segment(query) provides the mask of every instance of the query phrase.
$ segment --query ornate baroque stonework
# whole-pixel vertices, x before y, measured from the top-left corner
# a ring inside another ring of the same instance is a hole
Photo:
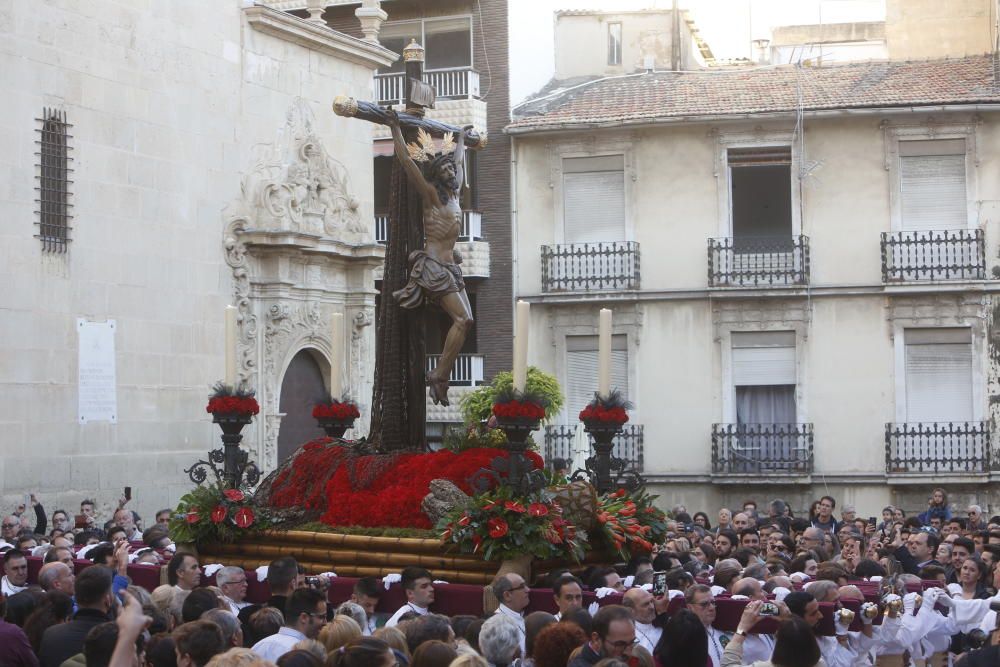
[[[305,348],[327,361],[323,376],[329,377],[332,314],[344,312],[348,348],[336,352],[347,359],[344,385],[364,411],[354,435],[362,435],[368,424],[367,403],[370,397],[374,363],[374,269],[381,265],[384,249],[373,242],[370,226],[362,223],[358,201],[351,192],[348,170],[328,153],[314,129],[314,116],[306,101],[296,100],[290,107],[274,143],[258,146],[255,161],[242,180],[241,195],[225,211],[224,244],[227,264],[232,268],[234,301],[238,309],[238,381],[257,390],[262,415],[246,440],[265,472],[277,466],[277,440],[283,414],[279,412],[281,382],[290,360]]]

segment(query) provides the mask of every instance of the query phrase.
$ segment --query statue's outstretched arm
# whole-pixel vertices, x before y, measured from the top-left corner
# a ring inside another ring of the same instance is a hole
[[[411,158],[400,128],[398,116],[394,110],[388,110],[389,126],[392,133],[396,157],[402,165],[411,183],[419,189],[423,198],[436,198],[436,193],[433,187],[426,181],[419,167]]]

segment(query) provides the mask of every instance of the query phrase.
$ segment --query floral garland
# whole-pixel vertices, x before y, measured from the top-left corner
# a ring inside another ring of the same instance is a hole
[[[500,487],[494,491],[476,496],[468,507],[455,510],[440,520],[437,527],[445,543],[456,545],[462,553],[482,553],[485,560],[502,560],[527,554],[540,559],[569,557],[579,562],[584,552],[583,545],[587,536],[563,519],[561,507],[555,502],[551,493],[544,491],[529,498],[516,498],[508,487]]]
[[[265,526],[268,513],[265,509],[258,507],[251,496],[239,489],[224,488],[222,484],[212,484],[204,486],[199,486],[183,496],[171,518],[169,529],[175,542],[230,542],[240,537],[262,530]]]
[[[422,500],[429,492],[430,482],[434,479],[450,480],[466,493],[474,493],[468,482],[481,468],[489,467],[494,459],[507,457],[508,451],[494,448],[465,449],[461,454],[446,450],[428,453],[402,453],[389,460],[377,455],[360,455],[328,438],[320,438],[305,445],[288,467],[276,476],[270,486],[270,504],[277,508],[305,508],[323,511],[319,521],[334,526],[371,526],[433,528],[421,507]],[[543,469],[543,459],[533,452],[527,452],[535,468]],[[371,465],[382,469],[376,476],[368,474]]]
[[[654,505],[653,501],[658,497],[649,494],[641,488],[630,494],[624,488],[599,497],[596,510],[596,517],[601,529],[601,534],[608,546],[622,558],[629,558],[631,554],[651,553],[654,544],[661,543],[666,535],[666,514]]]
[[[598,422],[604,424],[622,425],[630,421],[627,412],[633,406],[623,396],[619,390],[615,389],[605,396],[595,393],[594,398],[579,414],[580,422]]]
[[[322,419],[334,419],[344,421],[352,420],[360,417],[360,411],[355,403],[348,401],[337,401],[335,400],[328,403],[319,403],[315,405],[312,411],[313,418]]]

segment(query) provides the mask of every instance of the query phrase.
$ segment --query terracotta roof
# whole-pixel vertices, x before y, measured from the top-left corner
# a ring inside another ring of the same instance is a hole
[[[795,112],[801,90],[801,107],[805,111],[837,109],[902,107],[949,104],[1000,103],[1000,94],[992,56],[985,55],[948,60],[892,62],[868,62],[810,68],[787,66],[677,72],[659,72],[600,79],[559,90],[559,81],[547,87],[555,92],[537,97],[518,107],[508,130],[520,131],[555,128],[565,125],[605,124],[733,115]]]

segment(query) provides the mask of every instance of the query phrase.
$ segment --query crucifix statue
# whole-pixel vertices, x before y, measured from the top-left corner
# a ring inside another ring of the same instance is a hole
[[[392,171],[388,238],[377,332],[376,364],[370,436],[377,450],[417,449],[425,444],[425,385],[435,403],[448,405],[448,378],[473,321],[455,245],[463,221],[459,195],[464,178],[464,153],[467,148],[483,148],[487,138],[470,127],[458,128],[424,118],[424,107],[433,107],[435,90],[422,81],[423,49],[413,41],[404,50],[404,83],[405,111],[398,113],[375,104],[338,96],[334,103],[334,113],[391,127],[396,156]],[[424,374],[425,354],[421,308],[426,303],[437,305],[453,320],[437,368]]]

